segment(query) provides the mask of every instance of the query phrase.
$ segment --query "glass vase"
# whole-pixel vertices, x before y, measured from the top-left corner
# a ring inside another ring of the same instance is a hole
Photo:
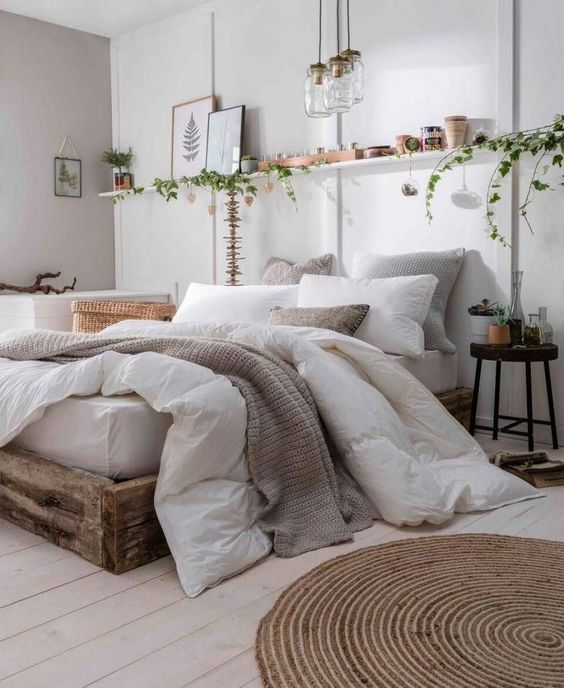
[[[511,341],[512,345],[518,345],[522,344],[524,323],[524,315],[521,302],[521,295],[523,271],[513,271],[512,276],[512,296],[510,308],[510,319]]]

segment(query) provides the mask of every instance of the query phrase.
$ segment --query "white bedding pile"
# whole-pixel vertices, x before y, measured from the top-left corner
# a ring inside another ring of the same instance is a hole
[[[242,324],[142,323],[132,321],[113,326],[105,332],[142,336],[175,335],[226,338],[266,350],[294,365],[309,386],[325,425],[349,469],[386,521],[395,524],[441,523],[457,512],[488,509],[540,495],[536,488],[490,465],[478,444],[418,381],[378,349],[364,342],[327,331]],[[190,597],[256,562],[271,550],[271,542],[254,523],[263,501],[251,482],[245,459],[246,407],[240,394],[227,379],[197,365],[150,352],[132,356],[111,352],[72,364],[0,361],[0,446],[12,440],[25,426],[40,418],[45,408],[73,395],[138,393],[157,411],[171,413],[174,417],[163,451],[155,501],[157,513],[174,557],[183,588]]]

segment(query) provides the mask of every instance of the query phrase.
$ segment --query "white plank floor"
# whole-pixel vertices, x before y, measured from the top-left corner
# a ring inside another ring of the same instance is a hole
[[[564,540],[564,486],[548,489],[546,498],[513,505],[491,512],[458,515],[443,528],[425,526],[400,530],[377,521],[372,528],[357,534],[353,543],[309,553],[294,559],[268,558],[255,567],[190,601],[180,588],[170,557],[120,576],[114,576],[0,519],[0,688],[82,688],[86,686],[109,688],[260,688],[253,652],[254,635],[259,621],[287,585],[322,561],[364,546],[405,538],[464,532],[485,532]],[[523,443],[503,440],[494,443],[484,438],[485,449],[514,446],[523,450]]]

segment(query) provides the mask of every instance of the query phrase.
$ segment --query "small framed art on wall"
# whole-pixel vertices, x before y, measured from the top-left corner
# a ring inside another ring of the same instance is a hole
[[[171,176],[175,179],[184,176],[193,176],[200,172],[206,163],[206,144],[208,128],[208,115],[215,110],[215,96],[208,96],[203,98],[185,102],[173,106],[172,112]]]
[[[241,105],[214,112],[209,115],[207,142],[206,169],[224,174],[231,174],[239,170],[243,146],[243,141],[245,106]]]
[[[54,190],[55,196],[72,197],[81,198],[81,160],[76,158],[69,158],[56,156],[54,160]]]

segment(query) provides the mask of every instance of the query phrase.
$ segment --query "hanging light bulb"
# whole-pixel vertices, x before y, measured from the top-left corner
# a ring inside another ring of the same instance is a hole
[[[323,95],[325,107],[329,113],[341,113],[349,111],[354,103],[354,86],[353,69],[349,60],[339,54],[340,50],[340,0],[337,0],[337,55],[329,59],[327,63],[327,69],[323,76]]]
[[[330,115],[325,106],[323,95],[323,78],[327,68],[321,61],[322,16],[322,0],[319,0],[319,30],[318,53],[318,62],[310,65],[306,75],[304,91],[304,99],[305,111],[308,117],[316,118],[323,117],[329,117]]]
[[[350,11],[349,4],[350,0],[347,0],[347,49],[340,52],[340,56],[346,59],[351,65],[353,73],[353,80],[354,102],[357,103],[363,100],[364,94],[364,65],[361,59],[361,55],[360,51],[350,49]]]

